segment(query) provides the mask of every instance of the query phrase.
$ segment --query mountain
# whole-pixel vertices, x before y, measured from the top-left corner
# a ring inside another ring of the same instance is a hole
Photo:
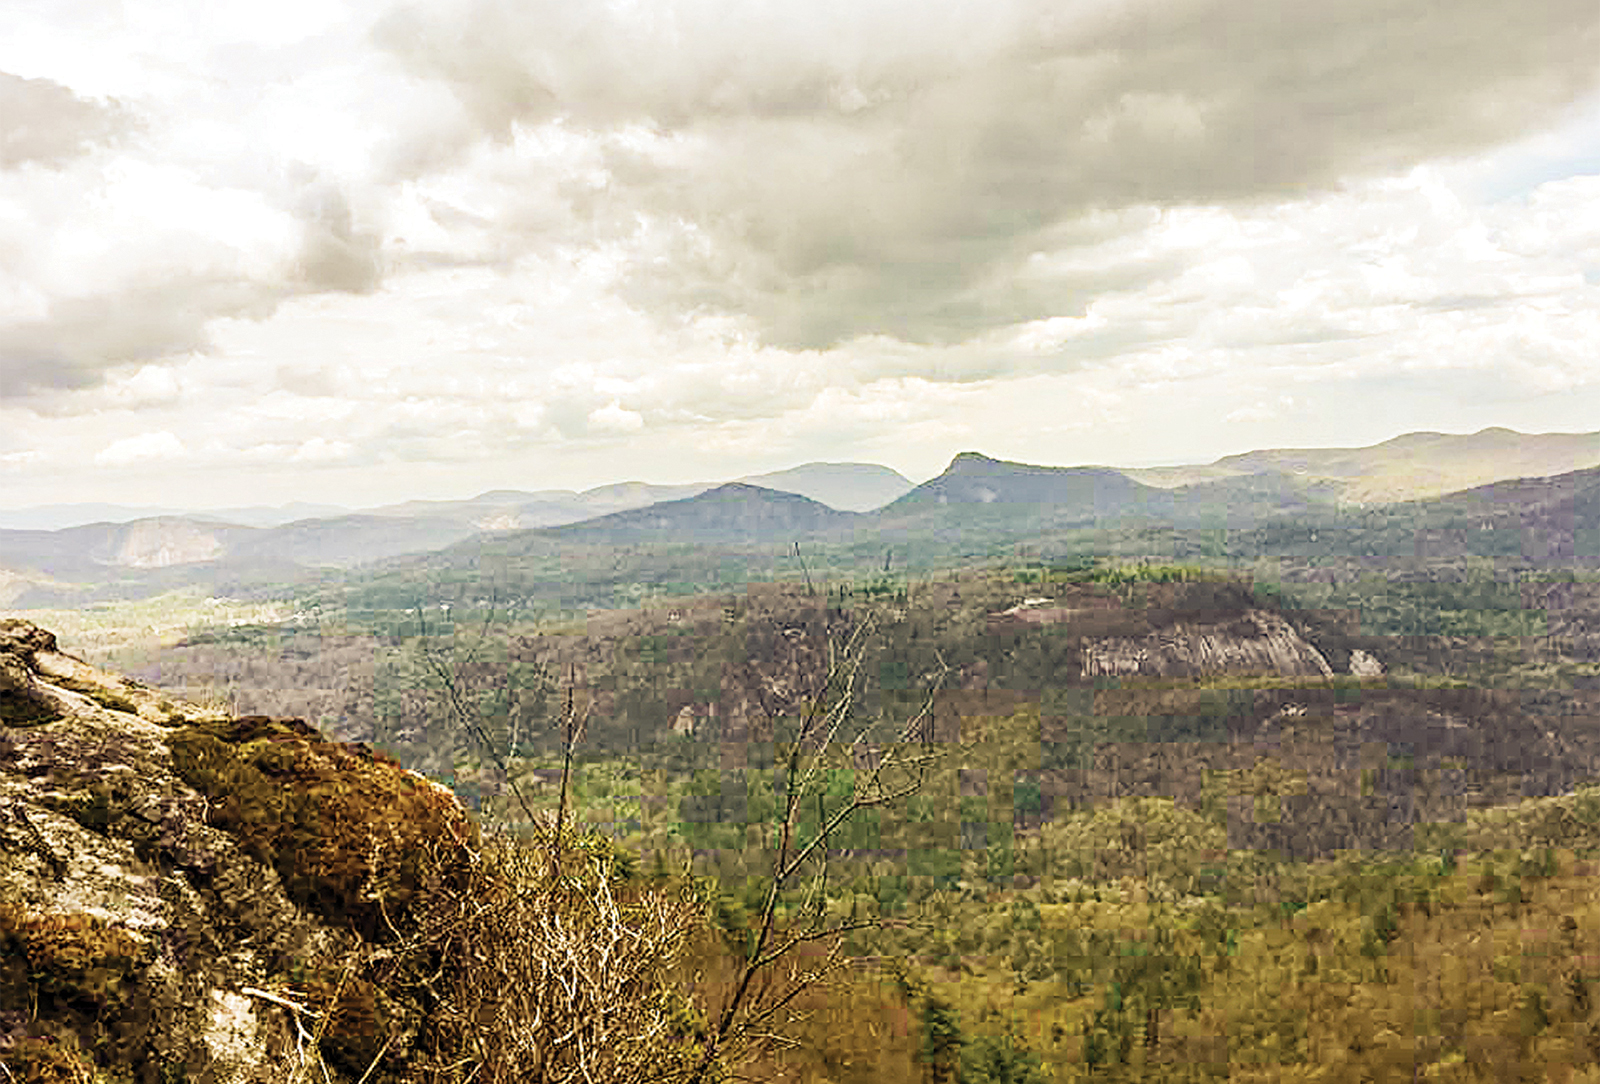
[[[440,517],[393,517],[351,514],[334,518],[304,520],[261,531],[229,548],[228,556],[249,559],[290,561],[308,567],[348,567],[400,555],[441,549],[476,533],[470,526]]]
[[[69,580],[91,578],[108,570],[146,570],[216,560],[232,546],[259,529],[181,517],[157,517],[124,523],[103,522],[50,531],[0,530],[0,564],[13,568],[34,570]]]
[[[308,518],[341,515],[350,510],[341,506],[296,501],[278,506],[248,506],[194,511],[162,506],[133,506],[99,503],[55,504],[0,511],[0,529],[50,531],[97,523],[123,523],[139,520],[175,516],[190,520],[217,521],[245,526],[270,527]]]
[[[406,554],[439,550],[476,533],[472,527],[445,519],[348,515],[326,519],[308,519],[265,529],[184,517],[157,517],[125,523],[98,523],[50,531],[0,530],[0,600],[15,606],[79,605],[108,599],[146,597],[182,587],[243,590],[303,579],[317,569],[347,567]]]
[[[1172,488],[1272,470],[1336,485],[1340,501],[1357,504],[1382,504],[1438,496],[1505,479],[1554,475],[1600,465],[1600,432],[1528,434],[1494,426],[1469,435],[1415,432],[1368,447],[1258,450],[1225,457],[1210,464],[1123,470],[1127,476],[1151,486]]]
[[[942,474],[919,485],[880,511],[880,518],[889,522],[909,516],[928,517],[952,506],[988,511],[1009,517],[1048,514],[1054,521],[1093,521],[1163,512],[1171,502],[1166,492],[1140,483],[1109,467],[1046,467],[996,460],[975,452],[958,453]]]
[[[369,514],[438,517],[467,523],[480,530],[514,530],[553,527],[665,502],[690,498],[715,489],[721,483],[713,482],[661,485],[632,481],[605,485],[586,490],[492,491],[468,499],[451,501],[411,501],[367,510]],[[738,482],[804,496],[838,510],[867,511],[887,504],[913,487],[901,474],[881,465],[860,463],[810,463],[781,471],[741,477]]]
[[[797,537],[850,526],[859,519],[855,513],[838,511],[810,498],[735,481],[691,497],[612,514],[550,530],[549,535],[567,541],[579,539],[615,544],[639,539],[674,543],[680,542],[742,544],[789,541]]]
[[[805,496],[835,509],[858,512],[872,511],[891,503],[914,488],[913,483],[894,470],[877,464],[816,462],[785,470],[740,478],[741,482]]]

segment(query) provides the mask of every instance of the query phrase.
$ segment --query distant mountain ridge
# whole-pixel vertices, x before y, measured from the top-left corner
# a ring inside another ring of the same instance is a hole
[[[190,520],[208,520],[255,527],[273,527],[298,520],[347,514],[351,510],[342,506],[297,501],[278,506],[251,506],[195,511],[169,506],[139,506],[99,503],[50,504],[10,510],[0,509],[0,529],[50,531],[99,523],[124,523],[160,517],[179,517]]]
[[[1148,485],[1167,488],[1221,480],[1276,470],[1332,488],[1341,502],[1353,504],[1384,504],[1438,496],[1513,478],[1553,476],[1600,465],[1600,432],[1527,434],[1501,427],[1490,427],[1469,435],[1411,432],[1368,447],[1340,448],[1265,449],[1224,457],[1210,464],[1128,469],[1122,473]]]
[[[730,483],[714,482],[664,485],[632,481],[605,485],[585,490],[493,491],[460,501],[413,501],[369,510],[376,515],[419,515],[457,519],[483,530],[510,530],[554,527],[669,501],[692,498]],[[894,470],[877,464],[816,462],[771,473],[744,476],[733,481],[799,495],[838,510],[864,512],[886,505],[912,488],[914,484]]]
[[[654,546],[773,547],[804,539],[865,549],[910,547],[931,552],[980,553],[1000,543],[1092,529],[1229,532],[1228,553],[1318,553],[1344,547],[1355,553],[1523,554],[1534,560],[1600,557],[1600,466],[1491,483],[1445,496],[1362,507],[1347,499],[1351,479],[1364,485],[1399,464],[1437,461],[1442,449],[1477,449],[1474,471],[1486,462],[1527,463],[1539,459],[1508,430],[1488,430],[1469,438],[1417,433],[1368,449],[1276,450],[1241,455],[1201,468],[1166,468],[1157,486],[1110,467],[1058,467],[1003,461],[973,451],[957,454],[943,473],[916,486],[889,469],[865,464],[812,464],[768,476],[788,489],[742,481],[715,486],[621,483],[585,491],[493,491],[467,501],[415,503],[257,528],[191,516],[166,516],[53,530],[0,530],[0,605],[76,605],[114,597],[141,597],[182,586],[261,588],[382,561],[389,571],[414,559],[439,569],[471,566],[482,555],[505,561],[538,560],[557,572],[608,547],[630,549],[629,562],[644,567]],[[1600,435],[1566,435],[1544,447],[1551,457],[1579,457]],[[869,511],[845,510],[794,489],[831,493],[837,501],[867,504],[903,486],[897,497]],[[1344,479],[1308,472],[1345,471]]]
[[[838,529],[862,518],[858,513],[840,511],[805,496],[735,481],[689,498],[650,505],[552,529],[550,533],[563,539],[588,538],[615,543],[640,538],[706,543],[744,544],[765,542]]]
[[[1372,446],[1255,450],[1223,457],[1211,463],[1139,468],[1082,465],[1059,467],[1010,464],[1041,472],[1068,470],[1116,473],[1151,490],[1171,490],[1253,477],[1239,492],[1270,486],[1283,495],[1298,487],[1313,503],[1384,504],[1443,495],[1513,478],[1553,476],[1600,465],[1600,432],[1528,434],[1493,426],[1472,434],[1410,432]],[[173,507],[106,504],[55,504],[0,511],[0,530],[49,530],[102,522],[125,522],[168,516],[270,528],[301,520],[354,514],[458,521],[479,530],[510,530],[557,526],[656,503],[689,498],[716,488],[724,481],[664,485],[629,480],[588,489],[496,490],[457,500],[417,500],[357,510],[335,505],[294,502],[285,505],[192,510]],[[881,464],[814,462],[788,469],[739,477],[735,481],[802,495],[841,511],[867,512],[886,507],[918,488],[901,474]],[[980,463],[1005,463],[972,451],[954,457],[946,484],[961,487],[960,477],[981,473]],[[1130,499],[1135,490],[1115,497],[1117,483],[1108,479],[1098,483],[1113,506]],[[1155,510],[1161,504],[1143,493]]]

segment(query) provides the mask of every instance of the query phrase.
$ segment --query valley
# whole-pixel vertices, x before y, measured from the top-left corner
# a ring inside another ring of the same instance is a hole
[[[228,555],[164,563],[109,526],[94,529],[76,558],[29,534],[30,569],[61,584],[118,554],[117,576],[72,594],[35,579],[12,600],[82,603],[49,611],[13,606],[92,662],[227,714],[302,718],[331,739],[360,743],[449,786],[484,826],[527,835],[568,801],[572,822],[629,856],[646,883],[708,885],[708,924],[683,981],[705,1007],[727,998],[756,932],[778,851],[798,727],[822,703],[841,727],[809,752],[825,780],[791,828],[804,846],[886,758],[925,757],[909,792],[840,824],[777,907],[790,927],[815,912],[852,927],[839,944],[852,965],[794,1003],[781,1043],[756,1055],[753,1075],[795,1082],[1169,1080],[1600,1080],[1600,1028],[1592,1004],[1600,909],[1591,889],[1600,836],[1600,471],[1590,467],[1403,502],[1359,505],[1284,473],[1234,475],[1159,487],[1109,469],[1034,467],[970,454],[876,509],[847,509],[740,481],[564,524],[439,536],[422,552],[384,552],[416,519],[349,517],[269,528],[288,550],[218,529]],[[279,581],[241,562],[290,560],[327,561]],[[568,717],[583,719],[563,786]]]

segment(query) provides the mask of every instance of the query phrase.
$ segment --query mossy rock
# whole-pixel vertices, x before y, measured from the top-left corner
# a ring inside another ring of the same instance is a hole
[[[102,686],[94,683],[57,675],[50,680],[60,687],[83,695],[109,710],[133,714],[138,714],[138,707],[133,702]]]
[[[81,1081],[90,1077],[83,1067],[91,1060],[72,1046],[80,1041],[91,1044],[102,1064],[124,1065],[145,1049],[153,1021],[147,992],[141,988],[141,975],[154,956],[154,948],[126,930],[84,913],[31,913],[11,900],[0,901],[0,1012],[25,1014],[29,1020],[48,1021],[51,1034],[36,1034],[0,1051],[0,1060],[16,1073],[18,1060],[40,1074],[31,1078],[22,1073],[17,1079]]]
[[[17,1084],[82,1084],[87,1079],[93,1079],[92,1070],[74,1045],[58,1042],[52,1037],[30,1036],[6,1043],[0,1043],[0,1064],[5,1064],[9,1079]]]
[[[37,726],[54,722],[62,718],[61,713],[47,704],[0,687],[0,725],[14,727]]]
[[[358,1077],[367,1072],[397,1032],[414,1030],[419,1021],[406,1013],[377,984],[357,974],[348,974],[326,967],[312,967],[301,972],[293,987],[316,1012],[327,1017],[322,1024],[319,1048],[331,1066]]]
[[[88,914],[44,914],[27,917],[14,932],[38,980],[41,995],[76,1001],[84,1005],[119,1013],[128,1007],[132,995],[129,988],[141,967],[151,959],[152,949],[129,932]]]
[[[450,796],[364,745],[329,742],[303,721],[246,717],[198,724],[175,730],[170,741],[177,773],[212,801],[210,823],[233,834],[260,860],[276,869],[290,897],[337,927],[352,927],[368,941],[388,941],[407,925],[414,905],[431,893],[466,887],[469,851],[478,843],[477,829]]]

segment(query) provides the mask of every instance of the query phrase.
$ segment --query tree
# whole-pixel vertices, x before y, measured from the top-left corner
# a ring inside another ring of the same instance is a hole
[[[747,959],[708,1037],[692,1081],[704,1080],[722,1059],[740,1062],[773,1045],[784,1045],[781,1014],[800,994],[822,982],[845,962],[843,948],[850,933],[901,924],[889,919],[829,919],[827,901],[829,845],[841,836],[850,820],[864,811],[897,802],[917,792],[940,753],[933,748],[931,727],[934,698],[947,671],[941,660],[922,705],[884,742],[869,742],[875,723],[861,721],[859,709],[863,668],[878,620],[870,615],[847,631],[829,628],[830,620],[847,627],[843,611],[812,608],[795,641],[809,641],[825,664],[800,678],[810,678],[794,700],[798,709],[792,718],[785,712],[770,675],[754,674],[758,701],[771,735],[782,782],[773,859],[767,873],[767,894],[755,923]],[[802,948],[823,946],[819,958],[804,962]],[[778,965],[787,965],[787,975],[777,978]]]
[[[554,818],[535,816],[513,781],[501,743],[508,727],[487,715],[494,702],[474,693],[472,664],[493,620],[492,606],[477,643],[450,661],[428,646],[422,607],[417,607],[424,661],[437,682],[450,715],[496,766],[539,839],[537,847],[514,849],[500,857],[516,870],[517,891],[500,892],[470,927],[484,936],[458,935],[455,949],[503,962],[495,988],[518,994],[491,1008],[481,991],[459,986],[444,1003],[468,1027],[489,1011],[495,1035],[482,1041],[491,1081],[500,1067],[531,1066],[539,1080],[715,1080],[770,1050],[792,1044],[782,1032],[797,999],[849,962],[843,951],[851,933],[905,923],[830,913],[828,891],[829,853],[862,813],[914,795],[940,754],[930,740],[934,699],[948,667],[929,674],[927,699],[883,740],[861,710],[862,672],[878,623],[874,615],[853,623],[842,612],[812,605],[798,627],[787,614],[780,630],[774,620],[765,642],[795,648],[793,682],[762,671],[762,652],[752,652],[750,676],[774,755],[772,845],[742,959],[724,1001],[708,1020],[665,986],[665,978],[695,928],[703,928],[716,901],[706,892],[672,895],[659,888],[630,887],[623,907],[617,856],[603,839],[582,837],[567,823],[567,793],[583,722],[569,674],[559,723],[563,746],[562,799]],[[559,989],[559,1004],[531,993],[553,988]],[[606,977],[621,968],[621,981]]]
[[[931,994],[925,998],[921,1015],[922,1019],[923,1039],[921,1053],[931,1084],[950,1084],[958,1078],[964,1039],[953,1009],[947,1002]]]
[[[960,1056],[960,1084],[1045,1084],[1041,1059],[1026,1047],[1019,1037],[1009,1032],[1000,1036],[985,1035],[967,1043]]]
[[[694,932],[703,927],[709,900],[693,888],[639,884],[634,861],[599,836],[581,834],[566,819],[572,756],[588,712],[578,704],[570,676],[558,725],[564,752],[561,798],[555,815],[536,816],[517,788],[480,697],[473,695],[471,663],[489,630],[492,610],[477,641],[454,666],[421,640],[421,654],[443,691],[450,714],[498,767],[537,836],[536,843],[507,834],[490,840],[473,858],[473,884],[435,910],[420,932],[391,951],[395,957],[439,959],[435,1012],[440,1027],[476,1053],[473,1077],[491,1084],[532,1080],[552,1084],[643,1084],[647,1081],[680,1080],[702,1069],[705,1026],[693,1002],[672,985],[672,975]]]

